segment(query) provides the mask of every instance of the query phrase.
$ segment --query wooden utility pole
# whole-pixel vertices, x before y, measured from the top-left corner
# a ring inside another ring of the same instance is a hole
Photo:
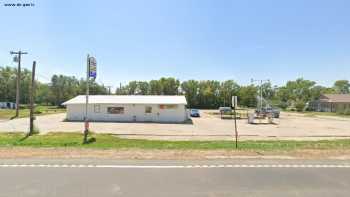
[[[18,62],[17,74],[16,85],[16,113],[15,117],[17,117],[19,116],[19,112],[20,96],[20,87],[21,71],[21,55],[24,54],[29,54],[26,52],[24,52],[20,50],[21,51],[16,52],[12,51],[9,53],[12,55],[18,55],[14,57],[15,62]]]
[[[35,120],[34,113],[34,107],[35,91],[35,73],[36,65],[36,61],[33,62],[32,73],[31,83],[30,92],[30,127],[29,136],[33,134],[34,132],[34,118]]]

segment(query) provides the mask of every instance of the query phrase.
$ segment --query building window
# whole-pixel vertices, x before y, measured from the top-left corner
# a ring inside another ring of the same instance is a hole
[[[96,113],[100,113],[100,105],[99,104],[95,104],[94,107],[94,112]]]
[[[145,109],[145,113],[152,113],[152,107],[150,106],[146,106]]]
[[[170,104],[171,105],[167,104],[169,105],[159,105],[159,108],[162,109],[177,109],[178,105]]]
[[[111,114],[124,114],[124,107],[108,107],[107,110],[108,113]]]

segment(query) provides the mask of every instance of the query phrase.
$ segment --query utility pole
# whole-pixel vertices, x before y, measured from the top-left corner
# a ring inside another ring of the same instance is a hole
[[[32,73],[31,83],[30,92],[30,130],[28,136],[32,135],[34,132],[34,118],[35,120],[34,113],[34,108],[35,92],[35,73],[36,65],[36,61],[33,62]]]
[[[10,51],[11,56],[12,55],[17,55],[14,57],[14,61],[17,62],[18,62],[17,74],[16,85],[16,113],[15,117],[17,117],[19,116],[19,112],[20,96],[20,88],[21,70],[21,55],[23,54],[27,54],[29,53],[19,50],[18,52],[12,51]]]
[[[261,80],[263,79],[256,80],[258,79],[251,79],[251,83],[258,82],[260,82],[260,85],[259,90],[260,88],[259,92],[260,94],[259,98],[260,96],[259,101],[260,99],[259,106],[259,110],[261,113],[262,107],[263,91],[262,84],[263,86],[263,82],[270,82],[270,81],[269,79]]]

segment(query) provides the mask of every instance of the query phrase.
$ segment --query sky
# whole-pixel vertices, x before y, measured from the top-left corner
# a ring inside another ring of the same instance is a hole
[[[164,77],[174,77],[182,81],[191,79],[202,80],[234,80],[241,84],[249,84],[251,79],[269,79],[274,85],[281,85],[300,77],[315,81],[321,85],[330,86],[338,79],[350,79],[350,1],[346,0],[274,0],[238,0],[113,0],[107,1],[77,0],[73,1],[65,0],[58,1],[50,0],[0,0],[0,66],[16,66],[9,51],[22,49],[30,54],[23,56],[23,67],[30,69],[33,61],[37,61],[38,80],[47,82],[53,74],[63,74],[80,78],[85,76],[87,53],[97,58],[97,81],[106,85],[115,87],[133,80],[149,80]],[[34,3],[32,7],[5,7],[4,3],[19,3]]]

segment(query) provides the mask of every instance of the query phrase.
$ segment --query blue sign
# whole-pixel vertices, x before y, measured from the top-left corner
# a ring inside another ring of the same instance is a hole
[[[89,77],[96,78],[96,59],[94,57],[90,57],[89,60]]]

